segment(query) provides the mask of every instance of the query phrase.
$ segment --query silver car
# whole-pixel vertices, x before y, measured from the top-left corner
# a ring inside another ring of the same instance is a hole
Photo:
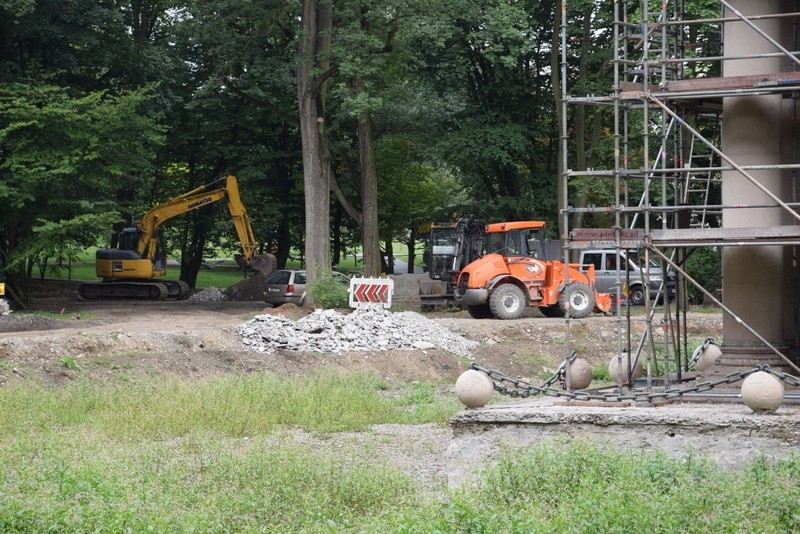
[[[266,281],[266,289],[264,295],[266,302],[275,306],[279,306],[287,303],[291,303],[303,307],[307,302],[307,279],[305,270],[299,270],[283,269],[272,272],[268,277]],[[334,280],[341,283],[346,286],[349,286],[350,280],[348,276],[342,273],[334,271],[332,273]]]

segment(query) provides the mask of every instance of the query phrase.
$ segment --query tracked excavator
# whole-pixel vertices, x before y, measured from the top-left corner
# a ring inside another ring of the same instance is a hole
[[[138,223],[136,227],[126,228],[120,233],[119,248],[98,249],[96,256],[96,273],[103,281],[98,283],[86,283],[79,286],[79,298],[87,300],[122,298],[156,300],[185,298],[188,294],[189,286],[184,281],[158,279],[166,274],[166,249],[161,227],[168,219],[221,200],[225,200],[243,251],[239,264],[266,274],[275,269],[276,259],[272,254],[257,255],[257,246],[246,210],[240,198],[237,179],[229,175],[189,191],[149,210]]]

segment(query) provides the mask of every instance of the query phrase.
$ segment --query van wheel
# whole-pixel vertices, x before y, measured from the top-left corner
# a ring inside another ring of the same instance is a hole
[[[562,292],[559,299],[559,306],[564,313],[569,309],[569,315],[573,318],[584,318],[590,315],[594,307],[594,294],[591,288],[584,283],[576,282],[566,286]]]
[[[468,312],[470,316],[476,319],[488,319],[493,318],[493,314],[488,304],[482,304],[478,305],[468,306]]]
[[[494,289],[489,300],[489,305],[495,317],[506,320],[516,319],[522,316],[526,303],[526,299],[522,290],[518,287],[509,283],[505,283]]]
[[[629,294],[629,298],[631,305],[643,305],[645,301],[645,292],[643,286],[639,285],[631,287]]]

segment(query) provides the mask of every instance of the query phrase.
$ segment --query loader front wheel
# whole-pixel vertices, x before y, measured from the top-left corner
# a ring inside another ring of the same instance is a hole
[[[491,310],[495,317],[506,320],[516,319],[522,316],[526,303],[526,299],[524,294],[520,288],[510,283],[507,283],[495,288],[490,297],[489,304]]]
[[[575,318],[584,318],[590,315],[594,307],[594,294],[591,288],[587,285],[577,281],[566,286],[562,292],[559,299],[559,305],[562,311],[566,314],[568,309],[570,317]]]

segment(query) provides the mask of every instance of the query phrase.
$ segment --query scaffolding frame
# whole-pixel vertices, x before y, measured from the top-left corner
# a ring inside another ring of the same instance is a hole
[[[787,366],[800,374],[797,362],[782,352],[702,286],[684,269],[687,256],[697,247],[755,246],[778,245],[800,247],[800,226],[766,227],[757,232],[721,227],[722,210],[761,208],[783,209],[799,222],[797,191],[787,203],[761,184],[749,171],[775,169],[791,171],[794,179],[800,163],[796,153],[792,162],[775,165],[740,165],[719,148],[719,139],[708,139],[688,119],[715,121],[706,129],[719,133],[723,97],[737,96],[782,95],[800,99],[800,50],[788,50],[757,25],[757,21],[793,18],[800,22],[800,9],[795,1],[794,12],[745,16],[726,0],[718,0],[721,17],[686,20],[683,0],[663,0],[653,12],[647,0],[618,0],[613,3],[613,87],[610,95],[570,95],[568,84],[568,0],[563,1],[561,11],[561,93],[560,231],[567,262],[576,250],[600,246],[572,239],[570,217],[576,214],[613,214],[614,241],[606,248],[616,249],[618,266],[621,251],[632,246],[621,239],[623,229],[642,228],[643,236],[644,266],[649,266],[651,255],[660,261],[665,282],[669,268],[677,274],[677,295],[673,304],[661,292],[663,344],[659,358],[654,334],[656,310],[648,284],[649,267],[645,271],[645,323],[643,335],[636,341],[632,335],[630,305],[616,307],[617,360],[619,392],[632,387],[631,370],[635,361],[643,356],[647,367],[645,388],[669,387],[671,380],[689,379],[688,284],[693,285],[771,351]],[[575,104],[613,108],[613,164],[609,169],[571,169],[568,112]],[[772,203],[726,205],[710,201],[712,191],[722,190],[722,171],[734,171],[767,196]],[[775,52],[725,56],[722,52],[724,23],[741,22],[771,44]],[[614,204],[606,206],[570,206],[570,187],[579,179],[612,180]],[[769,75],[722,77],[723,62],[782,57],[798,66],[795,72],[778,72]],[[720,54],[687,56],[687,28],[700,26],[706,29],[718,27]],[[565,366],[569,366],[572,349],[570,318],[567,313]],[[691,65],[697,73],[700,66],[721,71],[717,77],[691,77]],[[623,281],[617,269],[616,302],[621,304]],[[696,145],[706,149],[704,158],[694,158]],[[795,337],[800,332],[795,308]],[[623,360],[629,361],[623,376]],[[635,199],[634,191],[641,189],[641,195]],[[687,217],[692,228],[684,228]],[[627,352],[636,358],[622,358]],[[639,168],[630,166],[635,159]]]

